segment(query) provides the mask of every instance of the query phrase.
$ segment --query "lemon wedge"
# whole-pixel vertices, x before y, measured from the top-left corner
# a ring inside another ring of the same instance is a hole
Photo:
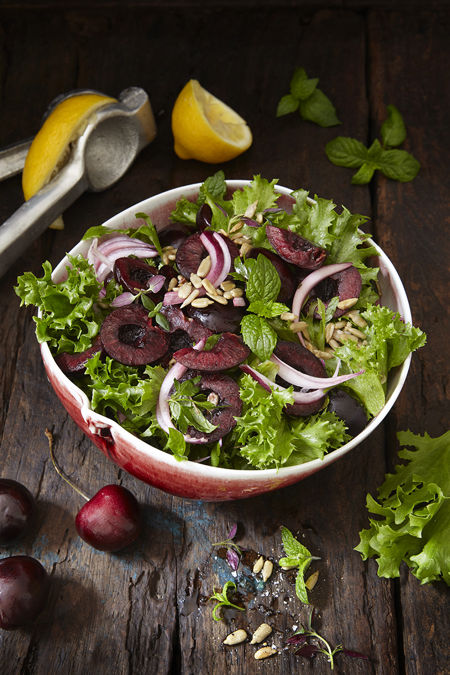
[[[194,159],[209,163],[220,163],[233,159],[249,148],[252,142],[252,134],[245,120],[228,106],[203,88],[197,80],[191,79],[185,86],[177,97],[172,113],[172,130],[174,138],[174,148],[177,156],[183,159]]]
[[[22,177],[22,185],[25,201],[33,196],[53,178],[68,160],[70,153],[70,145],[83,133],[92,114],[101,107],[116,102],[116,99],[99,94],[75,94],[61,101],[51,112],[34,138],[26,157]],[[62,229],[62,219],[58,218],[51,227]]]

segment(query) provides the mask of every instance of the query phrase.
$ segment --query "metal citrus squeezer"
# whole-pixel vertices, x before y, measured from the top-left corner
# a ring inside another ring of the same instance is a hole
[[[107,189],[119,180],[132,164],[139,152],[153,140],[156,134],[156,127],[149,99],[145,91],[137,87],[130,87],[121,92],[118,102],[109,104],[97,110],[88,121],[86,128],[73,144],[69,159],[52,180],[27,201],[9,218],[0,227],[0,277],[8,268],[35,239],[85,191],[101,191]],[[30,142],[26,141],[0,152],[0,179],[14,175],[22,170]],[[52,107],[61,101],[65,96],[54,100]]]

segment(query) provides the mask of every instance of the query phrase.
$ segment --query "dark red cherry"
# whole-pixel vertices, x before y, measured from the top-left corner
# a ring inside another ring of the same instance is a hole
[[[319,246],[289,230],[270,225],[266,225],[266,233],[270,243],[281,258],[301,268],[313,270],[321,267],[324,263],[327,256],[327,251]]]
[[[141,530],[141,518],[139,505],[133,494],[124,487],[112,484],[102,488],[81,508],[76,517],[75,524],[79,536],[90,545],[99,550],[112,552],[120,550],[135,541]]]
[[[198,384],[200,390],[206,394],[214,396],[216,407],[204,413],[209,422],[217,427],[212,432],[206,433],[200,431],[192,427],[188,427],[187,432],[191,437],[198,438],[206,438],[208,442],[215,442],[224,436],[235,427],[236,423],[235,417],[240,416],[242,412],[242,403],[239,393],[239,387],[235,381],[229,376],[219,373],[201,373],[201,378]],[[199,374],[189,370],[185,379],[194,377]]]
[[[349,433],[353,438],[360,433],[368,424],[368,419],[364,409],[360,403],[356,399],[341,388],[337,388],[328,392],[329,400],[328,410],[334,413],[345,422]]]
[[[226,306],[215,303],[204,308],[198,308],[188,305],[184,310],[187,316],[196,319],[214,333],[228,332],[240,334],[240,324],[246,310],[246,307],[236,307],[229,301]]]
[[[187,226],[180,223],[171,223],[158,233],[160,243],[162,247],[168,246],[172,246],[177,249],[187,237],[191,234],[191,230]]]
[[[0,560],[0,627],[6,630],[14,630],[35,620],[46,604],[49,590],[49,579],[46,571],[39,561],[31,557],[23,555],[17,555]]]
[[[100,336],[97,336],[94,341],[91,347],[82,352],[76,353],[67,353],[63,352],[55,356],[55,360],[60,369],[67,375],[78,375],[84,373],[87,361],[97,353],[103,351],[103,347]]]
[[[117,259],[114,264],[114,275],[117,282],[123,286],[124,290],[134,294],[138,291],[147,289],[153,277],[158,274],[158,270],[144,261],[139,259],[125,256]]]
[[[358,298],[362,288],[362,280],[360,272],[356,268],[352,266],[325,279],[315,286],[311,295],[320,298],[326,306],[332,298],[338,296],[340,301],[346,300],[352,298]],[[337,308],[334,313],[334,318],[338,318],[349,310]]]
[[[0,545],[8,545],[13,543],[28,531],[33,519],[35,508],[35,501],[32,495],[27,488],[20,483],[12,479],[0,478]]]
[[[155,362],[167,352],[168,346],[168,339],[166,334],[160,329],[152,324],[147,312],[142,306],[133,304],[113,311],[105,319],[101,328],[100,334],[104,350],[110,357],[125,365],[137,366],[149,364]]]
[[[241,338],[232,333],[223,333],[215,345],[208,351],[197,351],[192,347],[179,350],[173,354],[174,359],[188,368],[201,371],[210,372],[216,372],[226,370],[236,366],[243,362],[250,354],[250,350],[243,342]]]

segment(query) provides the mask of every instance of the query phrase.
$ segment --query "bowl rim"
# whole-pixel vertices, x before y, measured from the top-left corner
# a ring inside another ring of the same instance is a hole
[[[169,467],[184,467],[187,473],[194,473],[200,478],[208,478],[216,480],[230,480],[244,482],[259,476],[261,480],[276,479],[287,479],[298,474],[311,474],[337,460],[365,440],[386,417],[396,401],[402,389],[408,373],[411,361],[411,353],[398,368],[396,375],[397,381],[380,413],[369,422],[362,432],[342,446],[325,454],[322,459],[316,459],[296,465],[271,469],[233,469],[202,464],[198,461],[186,460],[179,461],[172,455],[165,451],[155,447],[124,429],[119,423],[92,410],[86,394],[73,382],[62,371],[57,365],[47,343],[40,343],[41,355],[45,365],[54,373],[59,381],[80,404],[80,412],[83,419],[98,428],[110,427],[112,436],[118,435],[131,446],[135,446],[137,452],[147,455],[152,455],[155,460],[161,461]],[[112,216],[102,224],[112,230],[119,229],[121,220],[125,221],[129,216],[145,209],[151,200],[164,202],[184,196],[185,192],[194,193],[199,189],[203,182],[198,182],[169,189],[145,199]],[[367,241],[375,248],[393,289],[403,318],[407,323],[412,321],[410,306],[403,284],[397,271],[390,259],[376,242],[370,237]],[[63,272],[68,264],[68,255],[76,255],[87,240],[80,240],[56,266],[52,276],[56,277]],[[226,181],[227,187],[233,191],[251,183],[251,180],[232,179]],[[275,190],[288,197],[294,190],[277,184]]]

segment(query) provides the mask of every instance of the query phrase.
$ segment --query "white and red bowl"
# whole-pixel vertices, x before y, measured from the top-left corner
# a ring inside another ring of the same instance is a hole
[[[40,348],[48,379],[61,402],[74,421],[105,455],[130,474],[147,483],[177,496],[206,501],[223,501],[250,497],[296,483],[334,462],[364,441],[384,419],[394,404],[404,384],[409,368],[411,357],[407,358],[403,364],[390,374],[387,386],[386,405],[361,433],[340,448],[331,452],[321,460],[316,459],[303,464],[279,469],[259,470],[237,470],[213,467],[189,461],[178,461],[171,455],[137,438],[112,420],[93,411],[85,394],[60,370],[50,352],[46,342]],[[149,198],[127,209],[108,220],[104,225],[112,229],[127,227],[136,222],[135,216],[136,212],[147,212],[158,229],[169,223],[169,217],[178,199],[183,196],[189,199],[196,198],[200,184],[192,184],[167,191]],[[379,254],[380,282],[383,304],[398,312],[406,322],[411,322],[411,312],[405,291],[396,269],[380,247],[372,242]],[[53,277],[55,281],[61,280],[65,277],[68,260],[66,256],[55,269]],[[279,186],[281,205],[287,209],[292,202],[289,189]],[[83,240],[72,249],[71,255],[86,254],[89,243]],[[249,181],[232,180],[226,182],[231,192],[246,185]]]

